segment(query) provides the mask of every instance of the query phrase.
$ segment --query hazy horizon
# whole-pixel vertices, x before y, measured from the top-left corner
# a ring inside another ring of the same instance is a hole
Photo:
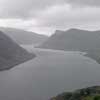
[[[99,27],[98,29],[91,29],[79,28],[71,27],[73,28],[64,29],[60,29],[52,30],[54,31],[49,33],[51,34],[40,33],[36,31],[32,30],[28,30],[15,27],[11,27],[7,26],[9,27],[1,26],[0,27],[1,28],[3,28],[8,29],[6,28],[11,29],[16,29],[24,31],[31,32],[41,35],[48,36],[50,37],[51,35],[55,34],[56,31],[67,31],[73,29],[81,30],[86,31],[94,32],[95,31],[100,31]]]

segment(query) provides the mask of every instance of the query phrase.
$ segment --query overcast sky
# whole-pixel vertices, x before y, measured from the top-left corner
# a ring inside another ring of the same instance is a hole
[[[50,35],[51,34],[56,30],[66,30],[70,28],[79,28],[91,30],[96,30],[100,29],[100,0],[0,0],[0,26],[9,27],[20,28],[25,30],[29,30],[42,34]]]

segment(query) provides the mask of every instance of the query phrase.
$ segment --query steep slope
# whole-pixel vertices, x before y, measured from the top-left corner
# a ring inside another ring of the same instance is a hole
[[[33,32],[26,31],[19,29],[10,28],[6,28],[0,27],[0,30],[4,32],[5,34],[9,36],[15,41],[19,44],[29,45],[30,44],[37,45],[45,41],[48,37],[44,35],[40,35]]]
[[[75,29],[70,29],[72,30],[64,31],[56,31],[56,33],[50,37],[47,41],[40,46],[40,47],[45,48],[52,49],[63,50],[67,51],[65,50],[76,51],[74,50],[81,51],[87,51],[92,49],[96,49],[100,48],[100,31],[92,31],[94,32],[90,31],[87,31]]]
[[[0,30],[0,70],[4,70],[9,69],[15,66],[16,65],[26,61],[33,58],[34,57],[36,56],[34,54],[30,54],[25,50],[18,45],[12,40],[2,32]]]

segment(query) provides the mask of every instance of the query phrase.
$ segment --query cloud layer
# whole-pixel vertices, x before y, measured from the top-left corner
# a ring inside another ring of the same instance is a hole
[[[30,30],[44,34],[48,34],[53,32],[54,30],[59,29],[66,29],[75,27],[79,28],[92,29],[98,29],[99,25],[100,27],[99,21],[100,23],[100,0],[0,0],[0,26],[3,26],[8,27],[6,26],[17,28],[21,28],[26,30]]]
[[[100,7],[100,0],[67,0],[67,2],[74,5],[80,6],[84,5],[82,6],[91,6]]]
[[[34,14],[34,17],[36,12],[37,14],[37,11],[46,9],[53,6],[57,5],[70,4],[72,6],[90,6],[99,7],[100,5],[100,0],[0,0],[0,17],[3,18],[14,18],[12,17],[17,18],[26,18],[31,16],[32,18]],[[32,13],[32,17],[31,15]]]
[[[63,0],[0,0],[0,17],[7,18],[7,17],[10,18],[8,17],[12,18],[15,17],[13,18],[18,18],[23,17],[21,18],[26,17],[30,17],[30,12],[36,13],[35,12],[41,9],[45,9],[45,8],[56,4],[60,4],[63,3]]]

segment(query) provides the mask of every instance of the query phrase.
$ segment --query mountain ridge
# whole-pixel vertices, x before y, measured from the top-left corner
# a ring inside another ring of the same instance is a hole
[[[0,30],[6,34],[8,36],[13,39],[16,43],[20,45],[21,44],[22,45],[26,45],[30,44],[37,45],[45,41],[48,37],[45,35],[41,35],[37,33],[29,31],[21,30],[23,29],[12,28],[4,27],[0,27]]]
[[[17,65],[29,60],[34,58],[35,56],[35,54],[31,54],[26,51],[26,50],[21,47],[9,37],[6,35],[1,31],[0,32],[0,71],[5,70],[12,68]]]
[[[90,31],[78,29],[70,29],[66,31],[61,31],[57,30],[50,38],[41,45],[40,44],[39,48],[52,49],[57,50],[72,51],[78,51],[85,52],[87,53],[86,57],[87,56],[95,60],[100,63],[100,53],[99,55],[100,49],[100,32],[99,30],[95,31]],[[98,51],[98,52],[95,51],[99,50]]]

